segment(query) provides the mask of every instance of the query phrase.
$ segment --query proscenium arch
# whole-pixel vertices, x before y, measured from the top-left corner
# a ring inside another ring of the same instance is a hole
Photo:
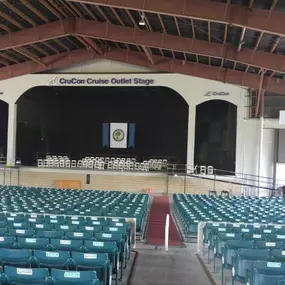
[[[217,169],[235,172],[236,154],[237,121],[237,106],[234,104],[226,100],[216,99],[211,99],[196,106],[195,139],[195,149],[194,160],[196,165],[210,165]]]
[[[31,158],[34,153],[42,154],[47,153],[68,155],[75,159],[79,159],[84,155],[96,156],[101,155],[115,155],[134,156],[142,160],[157,157],[173,158],[174,162],[186,163],[187,152],[188,104],[180,94],[174,90],[166,87],[110,87],[39,86],[26,91],[17,101],[18,108],[18,120],[17,153],[24,165],[32,165]],[[136,123],[136,149],[118,149],[102,148],[102,126],[104,122]],[[25,140],[29,139],[29,145]]]

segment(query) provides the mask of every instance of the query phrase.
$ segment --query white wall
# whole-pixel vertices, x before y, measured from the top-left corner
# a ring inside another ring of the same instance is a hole
[[[178,92],[185,100],[189,106],[188,135],[188,144],[187,163],[193,166],[194,162],[195,123],[196,113],[196,106],[208,100],[221,99],[232,103],[237,106],[237,114],[236,169],[237,172],[244,172],[243,165],[243,147],[242,147],[248,138],[244,137],[243,129],[245,114],[245,104],[247,89],[240,87],[215,81],[178,74],[163,74],[153,73],[135,74],[130,74],[43,74],[27,75],[6,80],[1,82],[1,90],[3,94],[0,99],[12,104],[16,103],[19,97],[26,91],[36,86],[50,85],[57,86],[66,86],[70,85],[74,86],[74,84],[63,84],[61,81],[62,78],[69,80],[75,78],[82,81],[75,86],[147,86],[143,83],[135,85],[133,79],[138,78],[145,80],[151,80],[151,86],[161,86],[168,87]],[[108,84],[87,84],[87,78],[96,79],[108,80]],[[110,81],[113,79],[119,80],[125,77],[131,81],[127,83],[114,84]],[[222,92],[229,94],[225,96],[204,96],[209,92]]]

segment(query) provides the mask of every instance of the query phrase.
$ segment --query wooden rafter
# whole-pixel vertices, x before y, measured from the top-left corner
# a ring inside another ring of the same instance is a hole
[[[76,16],[76,14],[64,0],[62,1],[63,0],[59,0],[62,5],[74,16]]]
[[[48,4],[50,3],[46,1],[48,0],[38,0],[41,4],[53,14],[59,19],[63,19],[63,16],[50,4]]]
[[[45,64],[40,60],[36,57],[30,52],[27,49],[23,48],[15,48],[14,50],[19,53],[28,58],[39,64],[46,66],[46,64]]]
[[[77,4],[69,2],[66,4],[70,5],[70,6],[76,13],[80,18],[84,18],[84,15],[76,5]]]
[[[32,47],[39,52],[45,55],[46,56],[48,56],[50,54],[35,44],[30,46]]]
[[[19,63],[19,60],[15,58],[8,55],[6,54],[8,53],[0,53],[0,56],[7,59],[8,60],[15,63]]]
[[[244,38],[246,30],[245,26],[242,30],[239,43],[238,48],[238,52],[240,52],[242,47],[244,43]]]
[[[211,23],[212,22],[208,21],[208,41],[211,42]]]
[[[258,39],[254,48],[254,51],[256,51],[259,45],[264,34],[265,33],[261,32]]]
[[[160,24],[164,33],[167,33],[166,28],[160,15],[159,13],[158,15],[158,19],[159,17]]]
[[[133,24],[135,28],[138,28],[138,26],[136,22],[131,14],[131,12],[130,11],[126,9],[127,10],[125,10]]]
[[[191,19],[191,24],[193,39],[197,38],[196,37],[195,28],[193,19]]]
[[[254,0],[250,0],[249,2],[249,6],[247,6],[251,9],[253,5]]]
[[[274,53],[274,52],[278,45],[281,39],[279,36],[275,41],[275,42],[272,47],[270,51],[270,53]]]
[[[29,1],[25,0],[20,0],[21,3],[34,13],[45,22],[47,22],[45,23],[49,22],[49,19],[34,7],[33,6]]]
[[[68,18],[68,14],[66,14],[64,10],[59,7],[57,3],[53,0],[48,0],[48,1],[50,4],[51,5],[61,14],[66,18]]]
[[[87,12],[93,20],[97,20],[97,19],[93,13],[92,12],[87,5],[88,4],[82,3],[82,6]]]
[[[3,1],[2,3],[8,8],[14,12],[16,14],[26,21],[32,25],[35,25],[34,21],[32,21],[29,17],[19,10],[16,6],[11,4],[7,1]]]

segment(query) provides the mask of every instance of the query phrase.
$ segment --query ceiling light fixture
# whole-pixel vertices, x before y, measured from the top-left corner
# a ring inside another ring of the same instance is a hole
[[[144,15],[141,15],[141,19],[139,23],[140,26],[145,26],[146,25],[144,17]]]

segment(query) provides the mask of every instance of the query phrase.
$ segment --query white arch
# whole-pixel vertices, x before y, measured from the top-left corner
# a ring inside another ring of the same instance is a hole
[[[188,144],[187,163],[193,166],[194,160],[195,122],[196,112],[196,106],[206,101],[216,99],[205,95],[209,92],[223,92],[229,94],[222,99],[237,105],[237,145],[243,144],[243,120],[245,116],[245,97],[247,90],[241,87],[210,80],[178,74],[159,73],[128,74],[43,74],[27,75],[2,81],[1,86],[3,94],[1,98],[12,106],[14,106],[21,95],[31,88],[38,86],[74,86],[74,84],[70,83],[64,84],[63,82],[70,82],[71,79],[77,79],[80,83],[75,86],[147,86],[144,83],[134,84],[135,78],[139,78],[142,82],[151,81],[150,86],[158,86],[167,87],[174,90],[182,96],[189,106],[188,133]],[[236,158],[242,157],[243,153],[243,148],[237,148]],[[236,171],[242,172],[242,163],[237,160],[236,167]],[[100,83],[92,84],[87,83],[88,78],[92,81],[101,79]],[[122,79],[126,80],[120,84],[111,83],[113,78],[116,83]],[[10,157],[15,157],[15,153],[9,153]],[[11,139],[15,141],[15,137]]]

